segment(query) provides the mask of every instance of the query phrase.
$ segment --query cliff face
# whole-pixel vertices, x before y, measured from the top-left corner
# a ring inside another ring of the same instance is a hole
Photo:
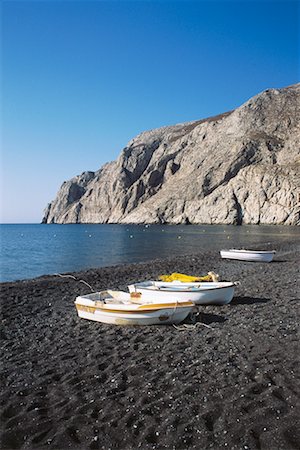
[[[300,225],[300,83],[283,89],[270,89],[252,98],[236,110],[207,119],[157,129],[142,133],[129,142],[116,161],[106,164],[96,172],[86,172],[63,183],[54,201],[46,208],[43,223],[165,223],[281,224]]]

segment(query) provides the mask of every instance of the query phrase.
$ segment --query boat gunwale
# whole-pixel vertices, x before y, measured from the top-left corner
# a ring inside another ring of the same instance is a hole
[[[251,250],[235,249],[223,249],[219,251],[221,252],[219,253],[224,252],[243,253],[263,254],[274,254],[277,252],[274,250],[269,250],[271,251],[265,250],[259,251],[255,250]]]
[[[181,309],[188,308],[194,308],[195,304],[191,301],[188,300],[169,303],[160,303],[130,304],[115,304],[117,303],[108,304],[104,303],[100,305],[101,301],[96,301],[90,300],[95,304],[91,305],[87,305],[80,302],[81,295],[75,299],[75,303],[76,309],[78,305],[81,308],[86,308],[100,311],[105,312],[124,314],[130,313],[131,314],[136,314],[154,312],[160,311]],[[113,306],[125,306],[125,308],[117,308]]]
[[[132,286],[134,286],[136,290],[135,292],[139,292],[138,288],[155,292],[169,292],[174,294],[183,293],[189,293],[210,292],[216,290],[230,288],[236,286],[236,282],[228,282],[229,284],[225,286],[216,286],[212,287],[202,288],[202,286],[196,287],[198,286],[192,286],[192,289],[181,289],[181,285],[176,286],[175,290],[173,284],[173,289],[169,287],[164,288],[162,289],[154,285],[146,286],[137,286],[137,284],[133,284]],[[220,284],[222,283],[221,281]]]
[[[111,309],[94,306],[81,305],[80,303],[76,303],[76,309],[79,310],[92,313],[93,315],[97,311],[105,314],[128,315],[132,315],[136,314],[139,315],[153,313],[157,313],[157,312],[173,314],[177,311],[184,309],[192,310],[196,305],[192,302],[188,302],[191,304],[180,306],[179,305],[173,306],[166,306],[158,308],[146,309],[127,310],[127,309],[121,310],[123,309]]]

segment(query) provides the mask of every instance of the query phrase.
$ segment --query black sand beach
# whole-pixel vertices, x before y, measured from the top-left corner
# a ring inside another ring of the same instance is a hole
[[[215,252],[132,265],[86,271],[72,275],[87,282],[96,290],[111,288],[125,289],[130,282],[157,277],[161,273],[179,272],[202,275],[213,269],[224,280],[240,281],[231,305],[202,307],[195,327],[176,329],[172,326],[120,327],[78,319],[74,304],[75,296],[91,291],[86,285],[71,278],[47,276],[31,280],[1,284],[1,370],[1,449],[182,449],[253,449],[284,450],[300,448],[299,407],[299,269],[300,239],[278,246],[275,242],[264,248],[276,248],[277,255],[271,264],[225,261]]]

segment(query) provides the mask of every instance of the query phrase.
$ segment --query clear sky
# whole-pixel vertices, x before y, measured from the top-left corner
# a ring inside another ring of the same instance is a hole
[[[116,159],[129,140],[142,131],[167,125],[203,118],[233,109],[264,89],[284,87],[299,81],[299,2],[266,0],[258,1],[213,0],[207,1],[140,1],[4,0],[1,4],[2,107],[1,176],[1,223],[40,222],[46,205],[54,198],[62,182],[86,170],[97,170],[106,162]]]

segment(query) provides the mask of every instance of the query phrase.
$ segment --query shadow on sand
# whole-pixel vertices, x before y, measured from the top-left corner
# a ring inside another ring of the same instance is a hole
[[[271,264],[278,263],[283,263],[287,262],[287,260],[281,259],[274,259],[271,263]]]
[[[193,324],[196,324],[197,322],[207,324],[205,325],[209,325],[213,323],[223,323],[227,320],[229,320],[225,317],[220,315],[209,313],[205,313],[201,311],[201,312],[198,313],[190,319]]]
[[[246,297],[237,296],[236,298],[235,296],[231,302],[231,305],[248,305],[260,303],[266,303],[270,301],[270,299],[264,298]]]

